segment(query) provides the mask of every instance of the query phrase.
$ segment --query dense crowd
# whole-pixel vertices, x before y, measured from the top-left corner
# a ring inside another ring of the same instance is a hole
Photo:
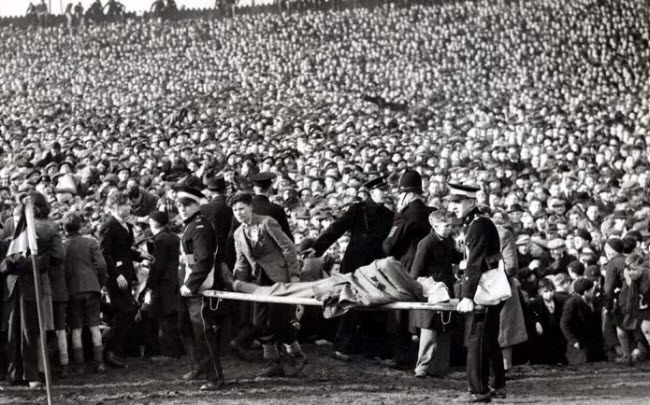
[[[71,210],[82,215],[81,233],[96,237],[112,195],[127,194],[137,243],[150,237],[149,213],[166,212],[172,229],[181,230],[172,186],[181,181],[204,190],[208,201],[210,180],[222,175],[227,185],[226,194],[252,189],[250,177],[261,172],[274,173],[272,201],[285,208],[293,239],[300,246],[319,235],[351,205],[368,197],[363,182],[385,175],[390,185],[384,204],[393,211],[402,207],[396,199],[399,177],[407,168],[421,173],[426,205],[444,210],[448,183],[479,184],[478,206],[516,239],[518,262],[513,277],[524,317],[529,353],[548,353],[549,357],[524,355],[523,361],[566,363],[566,341],[580,344],[579,332],[562,329],[556,306],[562,309],[568,294],[595,295],[586,299],[597,316],[581,320],[600,333],[589,359],[639,360],[647,350],[646,280],[650,214],[649,186],[650,126],[650,21],[646,2],[640,0],[446,1],[431,5],[386,6],[326,12],[244,15],[223,19],[125,21],[99,25],[89,24],[71,34],[64,25],[29,31],[10,27],[0,29],[0,190],[3,222],[11,221],[20,196],[35,190],[43,194],[51,207],[50,218],[60,223]],[[335,273],[350,238],[343,237],[327,251],[329,270]],[[5,239],[11,238],[12,226],[5,226]]]

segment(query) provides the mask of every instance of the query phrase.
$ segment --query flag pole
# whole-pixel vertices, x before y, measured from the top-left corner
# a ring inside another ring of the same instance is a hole
[[[51,376],[49,364],[49,359],[46,341],[46,335],[42,304],[42,290],[40,274],[38,270],[38,265],[37,260],[38,250],[35,241],[30,236],[35,238],[36,232],[34,224],[34,218],[33,203],[31,197],[26,197],[24,202],[25,206],[25,216],[27,228],[27,233],[30,240],[30,254],[32,262],[37,308],[37,312],[39,325],[41,350],[43,361],[47,399],[48,405],[52,405],[51,386]]]

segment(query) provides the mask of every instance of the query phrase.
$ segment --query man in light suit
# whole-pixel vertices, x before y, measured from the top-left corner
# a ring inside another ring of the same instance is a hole
[[[236,256],[234,271],[236,279],[244,281],[254,280],[256,284],[264,286],[279,282],[300,282],[300,273],[296,248],[277,222],[271,217],[254,214],[252,205],[253,197],[248,193],[236,193],[230,201],[235,218],[242,224],[234,233]],[[255,304],[254,325],[256,335],[263,344],[264,358],[268,363],[261,376],[266,377],[297,374],[304,366],[307,360],[297,341],[297,332],[290,324],[293,306],[264,304]],[[276,340],[283,342],[294,364],[285,371],[281,365]]]

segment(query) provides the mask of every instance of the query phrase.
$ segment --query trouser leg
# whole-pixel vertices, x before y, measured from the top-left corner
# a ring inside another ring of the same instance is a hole
[[[418,357],[415,369],[416,373],[424,372],[428,373],[430,370],[436,350],[437,337],[437,333],[435,330],[422,328],[420,331]]]
[[[237,302],[235,306],[237,309],[237,317],[238,321],[237,328],[237,334],[233,339],[236,343],[245,348],[249,347],[254,339],[257,332],[253,324],[254,320],[254,315],[256,304],[248,302]]]
[[[410,344],[410,335],[408,322],[409,320],[409,311],[405,310],[395,311],[396,323],[396,339],[394,347],[394,352],[393,359],[399,364],[406,364],[408,360],[408,352]]]
[[[105,343],[106,349],[121,355],[124,351],[126,341],[134,325],[134,317],[136,312],[136,308],[131,295],[130,287],[124,290],[120,289],[116,286],[109,286],[109,295],[113,310],[113,319],[110,336]]]
[[[223,374],[219,356],[219,343],[217,340],[219,337],[219,330],[208,311],[207,304],[201,297],[187,298],[189,314],[194,337],[197,360],[205,375],[206,380],[211,381],[215,381],[223,378]]]
[[[352,353],[352,343],[358,327],[358,311],[349,311],[340,318],[337,331],[334,342],[334,350],[347,354]]]
[[[17,382],[25,380],[23,369],[22,352],[22,332],[21,323],[22,325],[20,302],[20,294],[19,287],[16,285],[13,293],[14,295],[12,299],[12,307],[9,314],[7,351],[8,357],[8,380]]]
[[[488,345],[487,337],[485,335],[485,325],[486,313],[470,313],[466,315],[466,326],[468,335],[467,360],[467,375],[470,393],[475,394],[485,394],[490,391],[488,385],[489,373],[489,366]]]
[[[503,303],[500,304],[495,306],[487,307],[486,322],[485,326],[487,335],[489,349],[490,363],[492,374],[494,378],[494,388],[497,389],[505,388],[505,375],[504,362],[501,349],[498,340],[500,325],[500,313]]]
[[[387,327],[387,317],[390,312],[380,311],[361,312],[356,311],[360,315],[359,327],[360,333],[361,331],[363,354],[368,358],[373,358],[377,356],[382,357],[386,357],[386,352],[388,348],[386,331]]]
[[[179,349],[181,343],[179,333],[177,326],[177,312],[160,318],[159,326],[160,324],[160,350],[162,355],[170,357],[178,357],[181,353]]]
[[[39,358],[42,359],[40,344],[40,337],[36,302],[21,300],[22,341],[21,346],[22,365],[25,380],[30,381],[40,381],[39,370]]]
[[[431,374],[438,375],[445,375],[449,370],[450,364],[451,342],[449,333],[446,331],[438,331],[436,339],[436,347],[433,361],[429,368]]]

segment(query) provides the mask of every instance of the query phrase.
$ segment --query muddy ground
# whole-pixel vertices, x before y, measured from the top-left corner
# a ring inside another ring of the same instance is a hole
[[[299,378],[256,379],[251,378],[259,368],[259,362],[244,363],[230,356],[224,358],[227,386],[220,392],[199,393],[200,382],[185,382],[180,377],[187,369],[186,361],[164,362],[141,359],[128,359],[129,368],[124,370],[109,369],[107,375],[99,376],[89,371],[83,375],[56,382],[53,391],[54,404],[283,404],[446,404],[460,401],[466,389],[464,370],[453,371],[446,379],[415,379],[410,372],[394,370],[365,360],[343,363],[329,357],[330,349],[325,347],[305,346],[311,360]],[[650,362],[631,367],[609,363],[594,364],[579,368],[528,366],[515,367],[508,375],[508,398],[493,403],[512,404],[646,404],[650,403]],[[10,387],[3,383],[0,393],[0,404],[46,403],[44,392],[33,392],[23,387]]]

